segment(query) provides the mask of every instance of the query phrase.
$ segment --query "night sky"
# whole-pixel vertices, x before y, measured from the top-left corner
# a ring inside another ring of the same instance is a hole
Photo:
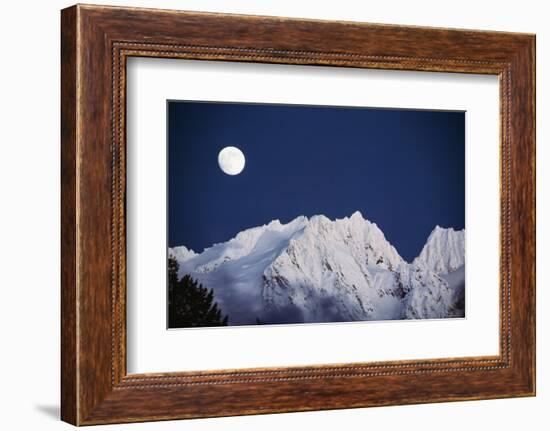
[[[215,243],[227,241],[245,229],[265,224],[274,219],[286,223],[300,215],[312,216],[322,214],[332,219],[349,216],[358,209],[366,218],[378,225],[403,258],[411,262],[419,253],[429,234],[436,225],[464,229],[465,216],[465,114],[461,112],[285,105],[168,101],[168,241],[170,247],[182,245],[199,252]],[[239,147],[246,157],[246,166],[241,174],[231,177],[220,170],[217,161],[218,151],[227,146]]]

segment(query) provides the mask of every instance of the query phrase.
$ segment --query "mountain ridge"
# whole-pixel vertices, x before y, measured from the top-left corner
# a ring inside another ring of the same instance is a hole
[[[321,215],[310,217],[300,216],[285,224],[278,220],[239,232],[235,237],[224,243],[217,243],[197,254],[183,246],[170,249],[170,255],[174,256],[180,265],[180,275],[189,274],[214,291],[215,297],[233,325],[253,324],[259,321],[266,323],[287,323],[463,317],[464,311],[459,301],[463,299],[464,283],[451,283],[443,277],[460,270],[464,265],[464,230],[445,229],[438,226],[433,230],[419,256],[410,263],[406,262],[390,243],[377,225],[364,218],[357,210],[349,217],[333,220]]]

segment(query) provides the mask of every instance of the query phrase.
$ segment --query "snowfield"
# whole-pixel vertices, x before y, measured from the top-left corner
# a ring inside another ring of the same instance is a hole
[[[199,254],[183,246],[171,248],[169,252],[180,264],[179,275],[189,274],[214,292],[215,300],[229,319],[229,325],[335,322],[406,319],[433,319],[464,316],[464,275],[465,253],[464,230],[458,231],[437,227],[433,230],[419,256],[411,263],[406,262],[389,242],[376,224],[364,219],[360,212],[356,212],[350,217],[333,220],[321,215],[309,218],[301,216],[286,224],[275,220],[266,225],[244,230],[228,242],[216,244]]]

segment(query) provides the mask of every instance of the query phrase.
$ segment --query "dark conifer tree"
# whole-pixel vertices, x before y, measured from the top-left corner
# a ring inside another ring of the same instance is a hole
[[[179,266],[175,258],[170,257],[168,263],[168,302],[169,328],[197,327],[222,326],[227,326],[228,320],[228,316],[223,316],[222,313],[214,299],[213,290],[204,287],[190,276],[185,274],[182,279],[178,279]]]

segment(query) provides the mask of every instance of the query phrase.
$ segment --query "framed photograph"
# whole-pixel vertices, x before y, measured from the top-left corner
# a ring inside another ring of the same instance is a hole
[[[535,35],[415,27],[81,5],[62,10],[62,365],[61,419],[81,425],[529,396],[535,395]]]
[[[168,325],[169,329],[226,326],[347,322],[422,319],[465,318],[465,112],[369,108],[178,101],[168,101]],[[368,213],[378,224],[362,216]]]

